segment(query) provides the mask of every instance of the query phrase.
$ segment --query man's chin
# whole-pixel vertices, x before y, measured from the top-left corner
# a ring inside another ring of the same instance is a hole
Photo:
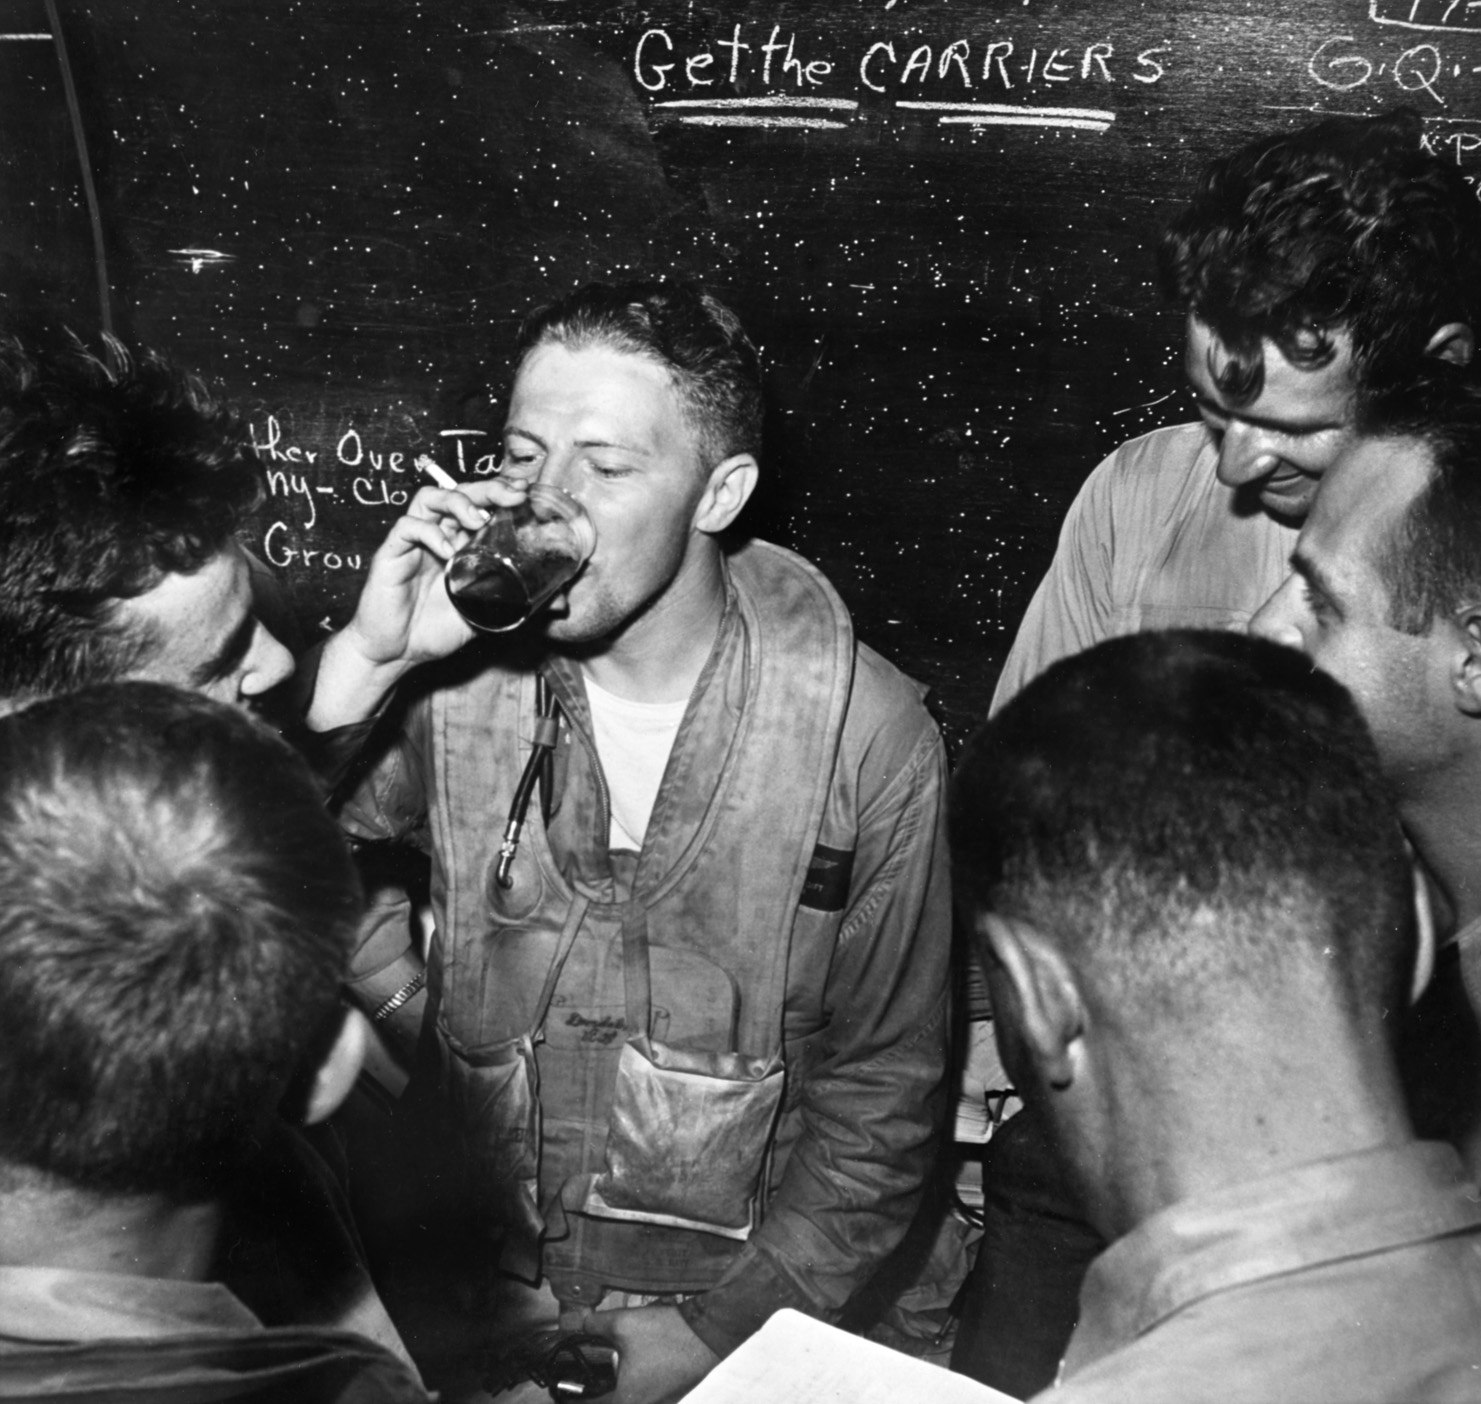
[[[562,606],[536,622],[541,637],[547,642],[565,649],[575,651],[586,645],[598,643],[611,633],[611,627],[599,619],[594,619],[579,611],[572,613],[567,606]]]

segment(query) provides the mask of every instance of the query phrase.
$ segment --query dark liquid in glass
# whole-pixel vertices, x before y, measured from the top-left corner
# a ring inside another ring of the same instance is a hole
[[[447,586],[449,596],[461,615],[473,626],[490,631],[510,630],[523,622],[531,607],[529,596],[518,574],[506,560],[482,561],[477,575],[462,576],[448,575]]]

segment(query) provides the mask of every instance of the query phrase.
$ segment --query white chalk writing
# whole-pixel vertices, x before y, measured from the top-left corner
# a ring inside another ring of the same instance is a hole
[[[1481,0],[1369,0],[1369,16],[1376,24],[1408,29],[1441,31],[1481,31]]]
[[[366,508],[386,518],[406,510],[423,477],[416,465],[417,451],[410,443],[394,448],[383,435],[345,421],[314,436],[316,443],[296,442],[277,414],[269,414],[250,426],[250,440],[263,466],[269,499],[277,509],[292,508],[291,517],[272,520],[262,537],[262,556],[274,566],[298,565],[326,571],[361,570],[365,556],[360,551],[310,544],[316,528],[323,530],[323,506]],[[446,429],[437,432],[441,445],[453,447],[456,482],[498,471],[498,453],[479,454],[475,449],[488,432],[474,429]]]
[[[1308,75],[1322,88],[1344,93],[1367,86],[1392,86],[1435,116],[1451,108],[1453,98],[1466,102],[1475,93],[1476,75],[1481,74],[1480,55],[1442,48],[1435,40],[1422,40],[1398,51],[1365,45],[1354,34],[1339,34],[1324,39],[1312,53],[1307,66]]]
[[[633,47],[631,72],[635,84],[651,97],[655,116],[686,125],[828,129],[846,128],[861,108],[859,97],[821,91],[828,86],[852,82],[857,93],[893,98],[895,111],[932,113],[939,124],[1048,126],[1103,131],[1115,118],[1108,108],[1033,104],[1035,94],[1067,96],[1075,89],[1107,90],[1124,83],[1156,84],[1166,76],[1174,47],[1169,42],[1125,44],[1105,35],[1057,43],[1035,42],[1004,34],[988,39],[952,35],[930,42],[896,36],[872,39],[848,60],[824,51],[825,39],[784,30],[780,25],[753,27],[737,22],[719,36],[679,37],[659,25],[646,29]],[[750,96],[705,96],[712,89],[753,91]],[[1023,102],[981,102],[978,95],[1022,98]],[[953,93],[973,95],[970,100],[947,102]]]
[[[363,556],[358,552],[345,552],[291,544],[292,536],[291,529],[287,523],[280,520],[272,523],[264,534],[262,542],[262,556],[270,566],[282,569],[299,563],[305,566],[316,565],[320,568],[331,571],[347,570],[358,571],[363,568]]]

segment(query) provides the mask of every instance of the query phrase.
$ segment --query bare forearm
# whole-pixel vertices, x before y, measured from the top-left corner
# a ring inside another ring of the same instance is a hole
[[[394,687],[414,665],[405,659],[376,660],[359,644],[352,625],[331,638],[324,647],[314,692],[306,714],[306,721],[311,730],[321,732],[366,721],[376,713]]]

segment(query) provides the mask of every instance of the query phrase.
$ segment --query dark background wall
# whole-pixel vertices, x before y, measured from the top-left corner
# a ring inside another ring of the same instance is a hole
[[[1261,131],[1332,111],[1368,113],[1411,101],[1435,150],[1468,166],[1481,162],[1481,13],[1456,0],[1320,0],[1276,7],[1258,0],[832,0],[811,4],[451,0],[56,0],[92,169],[115,323],[223,384],[248,412],[274,486],[251,543],[290,583],[308,636],[345,619],[370,552],[419,480],[412,459],[425,451],[462,477],[490,469],[512,336],[526,310],[586,279],[670,272],[700,277],[737,307],[766,354],[776,415],[772,487],[751,515],[753,528],[816,559],[851,603],[863,636],[933,687],[954,741],[977,719],[1072,493],[1098,458],[1125,438],[1190,414],[1179,371],[1180,322],[1157,301],[1148,244],[1209,157]],[[0,317],[58,317],[89,334],[101,325],[94,237],[49,8],[35,0],[0,2]]]

